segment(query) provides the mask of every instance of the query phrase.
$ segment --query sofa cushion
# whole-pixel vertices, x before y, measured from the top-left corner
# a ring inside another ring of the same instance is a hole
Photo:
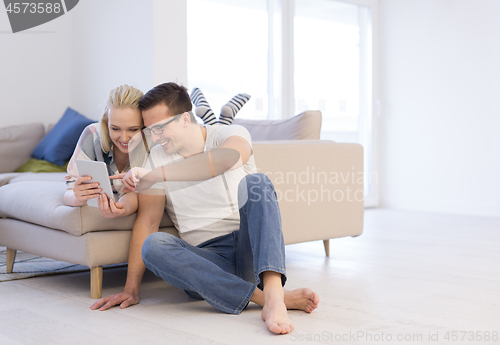
[[[33,151],[31,157],[42,160],[45,160],[57,165],[62,166],[70,159],[80,136],[85,127],[94,122],[70,108],[67,108],[66,112],[54,127],[47,134]]]
[[[64,182],[46,182],[25,181],[8,184],[0,187],[0,216],[18,219],[69,233],[73,235],[79,236],[89,232],[108,230],[132,230],[136,218],[136,214],[125,217],[110,219],[103,217],[98,208],[86,206],[78,207],[72,207],[64,205],[63,198],[66,188]],[[165,212],[160,227],[166,227],[173,226],[173,224]],[[60,175],[48,173],[48,175]],[[33,174],[39,176],[42,174]]]
[[[7,127],[0,129],[0,173],[6,173],[14,171],[29,160],[31,153],[45,135],[45,130],[43,124],[39,123],[34,123],[20,126]]]
[[[15,173],[0,173],[0,187],[8,183],[14,178],[24,173],[17,173],[13,172]]]
[[[65,177],[68,173],[39,173],[26,172],[22,173],[17,173],[16,176],[12,177],[9,182],[10,183],[33,181],[39,182],[43,181],[56,182],[65,182]]]
[[[320,139],[322,116],[320,111],[305,111],[300,114],[290,118],[275,120],[251,120],[234,118],[233,124],[245,127],[250,133],[253,141],[262,140],[292,140],[315,139]]]

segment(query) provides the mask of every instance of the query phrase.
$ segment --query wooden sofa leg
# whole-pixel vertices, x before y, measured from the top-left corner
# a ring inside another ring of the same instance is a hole
[[[12,273],[16,255],[17,251],[17,250],[7,248],[6,256],[7,262],[6,269],[6,273]]]
[[[103,268],[102,266],[98,266],[96,267],[92,267],[91,270],[91,298],[93,299],[97,299],[101,298],[102,294],[102,284],[103,272]]]
[[[323,240],[325,251],[327,257],[329,257],[329,240]]]

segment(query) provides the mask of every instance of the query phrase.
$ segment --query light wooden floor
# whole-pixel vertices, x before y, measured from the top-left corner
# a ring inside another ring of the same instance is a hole
[[[123,310],[116,308],[106,312],[92,311],[88,307],[94,302],[89,297],[89,273],[79,273],[0,283],[0,345],[19,344],[242,344],[321,343],[332,344],[412,343],[447,344],[500,344],[500,219],[413,213],[379,209],[366,211],[364,234],[360,237],[331,240],[329,258],[325,258],[322,241],[287,246],[288,289],[309,286],[320,294],[320,307],[310,315],[297,311],[290,312],[296,332],[283,336],[275,336],[268,332],[260,318],[260,308],[253,304],[239,316],[226,315],[218,312],[203,301],[190,300],[185,294],[150,274],[146,275],[142,288],[140,305]],[[104,296],[122,290],[127,270],[120,268],[104,271]],[[450,341],[444,339],[449,331]],[[459,341],[453,341],[454,334]]]

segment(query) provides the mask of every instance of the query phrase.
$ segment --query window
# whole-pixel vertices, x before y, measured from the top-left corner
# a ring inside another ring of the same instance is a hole
[[[266,0],[253,0],[249,1],[233,0],[229,1],[217,0],[189,0],[188,5],[188,84],[189,88],[198,87],[203,91],[215,114],[218,115],[220,108],[235,95],[239,93],[247,93],[253,96],[238,114],[238,118],[266,119],[268,114],[268,18]]]
[[[373,97],[372,14],[377,0],[188,0],[188,87],[201,87],[215,113],[235,94],[242,92],[248,93],[253,97],[238,114],[238,118],[270,119],[290,117],[306,110],[320,110],[323,115],[321,139],[360,143],[364,146],[365,190],[365,206],[378,204],[376,187],[369,178],[374,170],[372,148],[373,127],[372,122]]]
[[[358,131],[359,109],[359,91],[360,85],[359,74],[359,52],[360,32],[358,24],[358,5],[322,0],[296,0],[294,27],[295,75],[295,106],[298,112],[310,109],[320,109],[323,115],[322,136],[326,137],[335,131],[342,132],[354,132]]]
[[[327,0],[295,0],[294,33],[294,66],[295,108],[297,113],[309,109],[319,109],[323,116],[321,138],[342,142],[360,143],[364,146],[365,158],[364,164],[365,170],[365,196],[373,195],[370,173],[372,169],[372,59],[372,34],[371,11],[369,7],[346,2]],[[370,199],[367,204],[373,203]]]

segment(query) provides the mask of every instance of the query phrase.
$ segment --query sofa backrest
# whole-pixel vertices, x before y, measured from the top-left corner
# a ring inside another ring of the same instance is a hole
[[[290,118],[275,120],[257,120],[241,119],[235,118],[232,124],[240,125],[246,128],[250,133],[253,141],[268,140],[310,140],[319,139],[320,135],[322,120],[322,115],[320,111],[314,110],[316,111],[305,111],[300,114]]]

